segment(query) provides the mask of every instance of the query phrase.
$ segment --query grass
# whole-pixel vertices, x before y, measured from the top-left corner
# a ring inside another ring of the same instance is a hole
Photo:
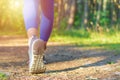
[[[7,80],[7,76],[5,74],[1,73],[0,74],[0,80]]]
[[[118,50],[119,52],[120,44],[120,35],[119,37],[120,32],[118,31],[110,32],[106,33],[108,32],[101,33],[93,32],[87,32],[84,30],[70,30],[68,31],[62,31],[56,32],[58,31],[53,31],[52,38],[51,36],[50,41],[54,41],[63,43],[64,44],[72,44],[82,47],[100,47],[105,49]]]
[[[74,30],[76,29],[68,30],[56,30],[54,29],[50,38],[50,41],[53,42],[59,42],[65,44],[69,44],[76,45],[80,47],[100,47],[106,49],[117,50],[119,53],[120,49],[119,51],[120,43],[120,31],[118,30],[114,30],[112,29],[108,31],[110,32],[103,31],[102,33],[98,33],[94,31],[91,31],[87,32],[86,30],[82,29]],[[10,33],[10,29],[9,31],[2,31],[0,32],[0,36],[4,35],[13,36],[13,35],[15,36],[20,35],[21,37],[21,35],[26,37],[26,33],[25,30],[17,31],[11,31]],[[118,54],[117,52],[116,54]]]

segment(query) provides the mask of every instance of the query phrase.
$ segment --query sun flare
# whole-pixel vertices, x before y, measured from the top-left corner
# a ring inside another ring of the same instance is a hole
[[[10,1],[9,5],[11,6],[9,8],[13,10],[17,10],[17,9],[22,7],[22,1],[18,0],[14,0]]]

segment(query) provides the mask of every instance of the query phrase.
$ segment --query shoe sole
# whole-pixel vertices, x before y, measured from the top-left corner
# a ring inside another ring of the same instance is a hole
[[[29,72],[32,74],[35,74],[44,73],[46,69],[44,64],[43,61],[43,56],[44,50],[41,49],[39,53],[39,55],[35,55],[35,53],[37,52],[33,51],[33,59],[34,59],[31,67],[30,68]]]
[[[30,69],[30,73],[35,74],[41,73],[45,72],[46,69],[44,65],[43,61],[41,57],[41,55],[34,55],[34,60],[31,68]]]

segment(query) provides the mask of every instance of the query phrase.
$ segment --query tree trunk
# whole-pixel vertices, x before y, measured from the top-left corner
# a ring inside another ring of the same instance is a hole
[[[58,31],[60,28],[60,26],[63,14],[62,13],[63,7],[62,3],[63,5],[63,0],[58,0],[58,12],[57,23]]]
[[[111,0],[111,26],[113,26],[117,20],[117,17],[115,9],[115,5],[114,0]]]
[[[120,27],[120,0],[119,0],[118,5],[118,24]]]
[[[103,11],[106,11],[107,5],[107,0],[103,0]]]
[[[72,26],[74,22],[74,20],[76,9],[76,0],[72,0],[71,2],[70,15],[69,16],[67,29],[71,29]]]
[[[88,0],[84,0],[84,11],[83,24],[84,28],[86,29],[88,22]]]
[[[96,23],[96,28],[95,28],[97,32],[102,32],[102,27],[100,27],[100,20],[101,14],[100,14],[102,6],[102,1],[100,0],[101,1],[98,0],[98,6],[97,10]]]

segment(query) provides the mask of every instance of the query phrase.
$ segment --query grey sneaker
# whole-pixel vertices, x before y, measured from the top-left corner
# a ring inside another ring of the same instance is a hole
[[[38,39],[34,36],[31,38],[29,50],[29,61],[30,59],[29,64],[29,72],[33,74],[36,74],[45,72],[46,69],[43,62],[43,57],[45,49],[45,46],[42,40]],[[40,46],[39,47],[39,45],[40,45]]]

